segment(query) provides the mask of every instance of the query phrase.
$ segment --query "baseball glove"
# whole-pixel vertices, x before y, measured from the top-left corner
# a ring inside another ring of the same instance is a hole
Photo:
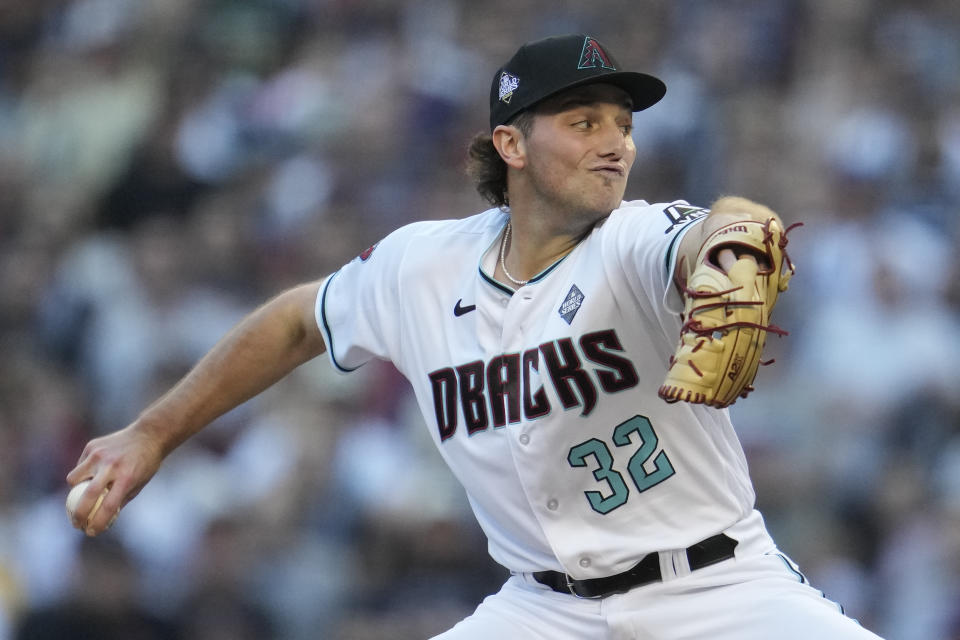
[[[685,306],[679,346],[671,359],[668,374],[658,393],[667,402],[683,401],[704,404],[718,408],[727,407],[750,392],[760,361],[767,334],[786,335],[786,331],[770,324],[770,316],[779,294],[786,289],[795,269],[786,252],[787,232],[797,224],[785,230],[777,217],[770,217],[764,222],[745,220],[725,225],[710,235],[704,243],[684,286]],[[717,256],[723,248],[731,248],[739,257],[726,273],[719,265]]]

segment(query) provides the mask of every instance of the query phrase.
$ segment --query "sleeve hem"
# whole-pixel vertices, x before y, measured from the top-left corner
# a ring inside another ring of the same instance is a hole
[[[326,312],[326,298],[330,284],[339,271],[330,275],[322,285],[319,290],[316,304],[315,313],[317,323],[327,347],[326,350],[331,363],[338,372],[343,373],[350,373],[360,367],[349,368],[344,366],[338,362],[335,353],[334,342],[332,333]]]
[[[673,313],[679,314],[683,312],[684,302],[682,297],[673,285],[673,275],[676,269],[679,247],[683,238],[692,227],[704,220],[705,216],[691,220],[676,232],[667,249],[664,262],[665,270],[664,276],[666,285],[663,299],[663,303],[666,309]]]

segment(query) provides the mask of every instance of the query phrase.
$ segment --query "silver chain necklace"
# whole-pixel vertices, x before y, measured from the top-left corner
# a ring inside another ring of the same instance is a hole
[[[504,274],[511,282],[519,287],[527,284],[530,280],[519,280],[513,277],[508,271],[505,264],[505,260],[506,246],[510,236],[512,226],[511,221],[508,221],[502,240],[500,250],[500,264]]]

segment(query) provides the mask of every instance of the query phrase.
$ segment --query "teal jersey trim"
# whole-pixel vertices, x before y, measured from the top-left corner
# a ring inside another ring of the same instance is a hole
[[[321,317],[323,324],[324,334],[327,340],[328,351],[332,362],[336,368],[342,372],[347,373],[357,370],[360,367],[352,368],[348,368],[341,365],[336,359],[332,334],[326,315],[326,299],[329,286],[335,276],[339,274],[339,270],[330,276],[324,286],[323,292],[321,296]]]

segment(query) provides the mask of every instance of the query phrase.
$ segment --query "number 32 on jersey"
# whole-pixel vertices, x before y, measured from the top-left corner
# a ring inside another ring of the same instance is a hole
[[[658,439],[650,421],[646,416],[638,415],[616,426],[613,432],[612,441],[617,448],[639,443],[639,447],[626,463],[627,473],[638,492],[643,492],[671,477],[675,471],[665,451],[661,451],[654,457],[658,444]],[[630,490],[621,472],[614,468],[615,462],[614,455],[606,442],[596,438],[592,438],[571,448],[566,460],[573,468],[588,467],[588,459],[592,458],[594,479],[607,484],[608,491],[589,490],[584,493],[592,508],[600,514],[607,514],[626,503]]]

